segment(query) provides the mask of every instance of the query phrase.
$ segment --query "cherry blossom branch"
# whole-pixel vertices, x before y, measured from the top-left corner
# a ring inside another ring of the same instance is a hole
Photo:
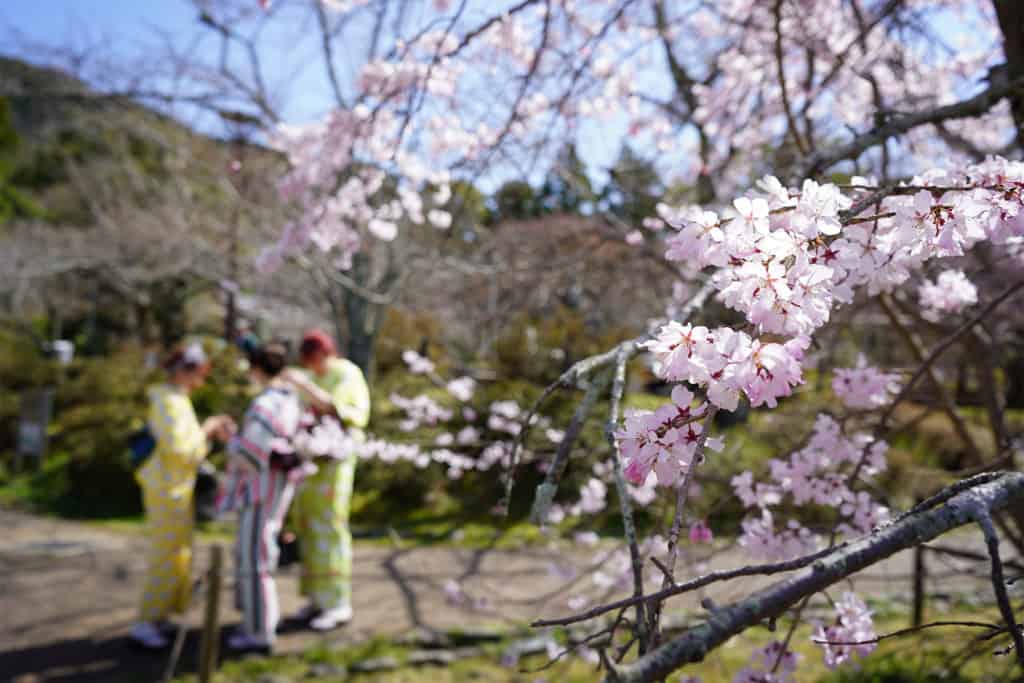
[[[533,5],[537,4],[543,0],[522,0],[521,2],[509,8],[502,13],[493,16],[465,34],[457,46],[449,54],[450,57],[454,57],[473,42],[477,37],[485,32],[495,24],[523,11]]]
[[[718,411],[718,407],[708,403],[709,407],[703,419],[703,429],[697,443],[691,461],[691,466],[684,471],[682,479],[677,489],[675,513],[668,540],[668,560],[666,566],[657,565],[664,575],[662,586],[663,591],[675,584],[674,572],[678,554],[678,543],[682,528],[688,494],[693,475],[693,471],[702,461],[707,439],[715,416]],[[655,646],[657,643],[659,630],[658,626],[661,610],[661,601],[654,603],[650,609],[648,630],[653,636]]]
[[[635,683],[657,680],[684,665],[702,660],[707,654],[733,636],[765,620],[779,615],[801,600],[898,552],[928,541],[970,522],[980,523],[992,513],[1024,499],[1024,474],[1008,471],[995,480],[986,482],[954,495],[943,506],[909,517],[835,549],[799,573],[756,592],[730,605],[717,609],[711,618],[628,665],[621,666],[606,677],[606,682]]]
[[[549,394],[559,388],[571,386],[594,371],[613,363],[623,349],[627,349],[627,360],[631,359],[640,349],[639,345],[653,338],[651,334],[645,334],[638,337],[622,342],[611,349],[602,353],[577,361],[554,382],[545,389],[545,393]],[[680,311],[677,317],[681,320],[686,320],[704,305],[710,295],[716,290],[709,280],[693,296]]]
[[[612,448],[611,458],[617,495],[619,501],[624,533],[629,549],[633,579],[634,597],[643,596],[643,569],[630,497],[623,470],[619,445],[614,433],[619,421],[620,405],[625,388],[626,364],[639,347],[622,345],[616,355],[606,436]],[[650,634],[646,632],[645,609],[642,602],[636,602],[635,607],[634,635],[637,639],[640,655],[646,652]]]
[[[998,472],[981,474],[955,482],[928,498],[918,503],[895,519],[894,523],[902,521],[943,504],[955,496],[982,484],[998,480],[1004,473]]]
[[[900,135],[920,126],[981,115],[987,112],[1004,98],[1020,91],[1024,84],[1022,80],[994,79],[989,87],[977,95],[953,104],[915,113],[891,117],[884,124],[856,137],[848,143],[837,149],[827,152],[819,152],[811,155],[800,174],[801,177],[812,177],[822,172],[840,161],[856,158],[869,149],[885,142],[890,138]]]
[[[511,497],[511,490],[514,485],[515,475],[519,465],[521,446],[533,415],[537,413],[546,400],[559,389],[578,385],[582,380],[593,372],[617,361],[622,353],[626,363],[640,351],[640,344],[652,338],[649,333],[641,336],[621,342],[609,350],[578,361],[560,375],[558,379],[546,387],[527,413],[522,423],[523,429],[513,445],[510,461],[509,473],[506,483],[504,503],[506,507]],[[679,318],[686,319],[703,306],[714,289],[710,281],[703,283],[701,288],[680,311]]]

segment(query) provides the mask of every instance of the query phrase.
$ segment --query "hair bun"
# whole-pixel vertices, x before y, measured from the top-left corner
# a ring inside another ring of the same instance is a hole
[[[250,364],[272,377],[277,375],[286,365],[288,356],[288,348],[285,344],[278,342],[271,342],[257,347],[250,352],[248,356]]]

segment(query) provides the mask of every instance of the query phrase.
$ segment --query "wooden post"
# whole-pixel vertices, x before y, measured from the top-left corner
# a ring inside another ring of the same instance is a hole
[[[200,683],[211,683],[217,665],[219,638],[219,603],[221,590],[223,559],[223,547],[218,544],[211,548],[211,566],[209,571],[202,636],[200,647],[200,656],[198,678]]]
[[[163,678],[161,679],[161,683],[170,683],[174,676],[183,647],[188,627],[183,614],[182,620],[178,627],[171,653]]]

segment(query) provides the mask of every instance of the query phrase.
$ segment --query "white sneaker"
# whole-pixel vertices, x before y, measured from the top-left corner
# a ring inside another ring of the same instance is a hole
[[[138,622],[131,627],[130,634],[130,638],[138,644],[148,649],[162,649],[168,647],[168,642],[157,626],[150,622]]]
[[[269,652],[271,645],[267,640],[249,634],[241,630],[237,630],[228,637],[227,644],[229,649],[237,651],[258,651]]]
[[[350,605],[344,605],[330,609],[324,611],[310,622],[310,627],[316,631],[329,631],[352,620],[353,613]]]

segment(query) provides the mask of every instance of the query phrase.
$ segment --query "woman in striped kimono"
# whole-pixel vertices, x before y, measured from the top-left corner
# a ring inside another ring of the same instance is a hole
[[[239,432],[229,443],[228,479],[219,506],[223,511],[237,509],[239,514],[236,550],[236,602],[244,617],[241,626],[228,640],[229,647],[236,650],[271,650],[280,615],[273,573],[276,569],[279,550],[277,538],[301,469],[291,444],[300,424],[301,406],[298,396],[288,383],[278,376],[286,361],[287,350],[282,344],[269,344],[255,349],[249,354],[250,379],[263,390],[250,404]]]

